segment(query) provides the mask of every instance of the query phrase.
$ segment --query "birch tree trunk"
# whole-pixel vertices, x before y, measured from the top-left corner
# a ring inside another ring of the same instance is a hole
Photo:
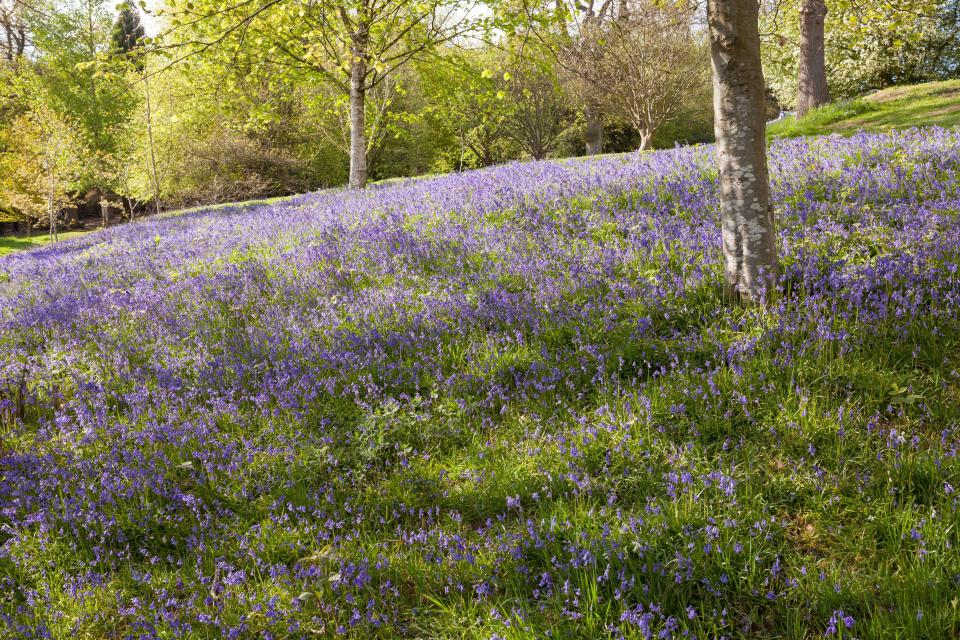
[[[638,150],[640,151],[644,151],[648,149],[653,136],[653,132],[648,130],[641,129],[639,132],[641,141]]]
[[[49,227],[49,240],[55,243],[58,239],[58,230],[57,219],[55,210],[56,176],[54,166],[54,162],[49,158],[47,165],[48,175],[48,184],[47,203]]]
[[[603,122],[598,108],[592,105],[588,105],[584,107],[584,113],[586,124],[585,133],[586,155],[595,155],[603,153]]]
[[[353,189],[364,189],[367,182],[367,161],[366,157],[367,147],[365,132],[365,92],[366,66],[362,50],[354,51],[354,57],[351,68],[350,91],[349,103],[350,109],[350,167],[349,186]]]
[[[770,199],[765,136],[765,84],[762,71],[758,27],[758,3],[754,0],[708,0],[708,18],[713,78],[713,96],[720,182],[720,199],[723,257],[726,282],[732,293],[746,302],[759,302],[769,298],[775,281],[777,264],[776,241]]]
[[[160,190],[156,159],[154,139],[152,125],[152,120],[151,97],[149,85],[149,75],[143,74],[144,83],[146,123],[148,138],[150,164],[151,166],[151,177],[153,189],[154,207],[156,215],[160,213]],[[134,216],[131,210],[131,221]]]
[[[803,0],[800,12],[800,50],[796,114],[799,119],[812,109],[828,103],[830,99],[825,67],[825,20],[827,9],[825,0]]]

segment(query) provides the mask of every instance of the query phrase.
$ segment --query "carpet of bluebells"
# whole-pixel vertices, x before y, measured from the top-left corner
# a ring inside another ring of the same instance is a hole
[[[199,211],[150,219],[0,259],[0,637],[5,638],[665,638],[957,638],[960,625],[960,131],[928,130],[775,143],[770,159],[783,274],[768,306],[739,307],[721,286],[716,172],[709,146],[595,159],[528,163],[375,187],[365,192],[327,191],[266,205]]]

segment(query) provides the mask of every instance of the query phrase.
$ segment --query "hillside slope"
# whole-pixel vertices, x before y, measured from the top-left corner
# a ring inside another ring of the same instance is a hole
[[[740,308],[725,297],[721,283],[716,175],[709,147],[570,162],[524,163],[355,191],[327,191],[277,203],[152,218],[0,259],[0,638],[472,638],[960,638],[960,459],[960,132],[927,129],[893,133],[774,142],[770,166],[783,266],[779,289],[770,307]]]
[[[837,102],[814,111],[798,121],[793,117],[787,117],[768,126],[768,137],[775,139],[836,133],[847,135],[860,131],[879,132],[922,126],[935,126],[950,127],[960,124],[960,79],[899,87],[893,87],[872,93],[859,100]]]

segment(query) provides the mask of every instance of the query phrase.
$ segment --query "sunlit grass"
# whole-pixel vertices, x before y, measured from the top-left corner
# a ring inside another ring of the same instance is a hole
[[[839,101],[814,110],[799,120],[791,116],[769,125],[767,129],[767,136],[774,139],[837,133],[847,135],[858,131],[879,132],[922,126],[935,126],[950,127],[960,124],[960,79],[900,87],[893,87],[870,94],[863,98],[850,101]]]
[[[30,237],[20,236],[0,236],[0,257],[10,253],[36,247],[44,246],[50,243],[50,236],[42,231]],[[59,232],[59,240],[65,240],[75,237],[82,236],[84,232],[75,231],[69,232]]]

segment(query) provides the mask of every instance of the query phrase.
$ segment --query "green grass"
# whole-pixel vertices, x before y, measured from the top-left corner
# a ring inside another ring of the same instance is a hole
[[[28,238],[22,237],[0,236],[0,257],[18,251],[47,245],[49,242],[49,236],[45,232]],[[84,232],[76,231],[72,232],[61,232],[59,235],[61,241],[72,237],[83,235]]]
[[[847,135],[860,131],[881,132],[920,126],[936,126],[950,127],[960,124],[960,79],[883,89],[856,100],[836,102],[815,110],[798,120],[790,116],[767,127],[768,138],[775,139],[836,133]]]

